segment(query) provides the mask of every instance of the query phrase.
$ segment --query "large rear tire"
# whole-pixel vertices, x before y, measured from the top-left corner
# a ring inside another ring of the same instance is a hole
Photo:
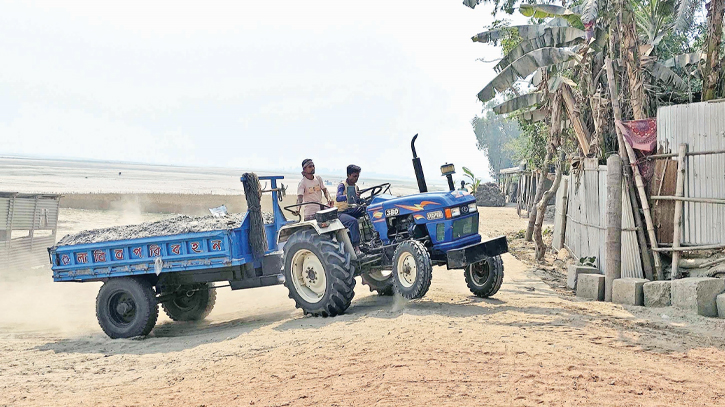
[[[156,323],[158,315],[158,306],[153,288],[148,281],[131,277],[124,277],[120,278],[113,278],[104,283],[100,290],[96,300],[96,313],[99,324],[105,333],[112,339],[121,338],[128,338],[148,335]]]
[[[393,279],[396,292],[400,293],[405,299],[415,299],[422,298],[427,292],[430,286],[432,278],[432,265],[429,253],[423,244],[414,240],[409,240],[400,244],[396,249],[393,256]]]
[[[504,268],[502,260],[499,255],[494,257],[488,257],[482,261],[468,266],[464,272],[466,283],[472,293],[478,297],[485,298],[492,296],[498,292],[502,284],[504,276]]]
[[[295,301],[296,307],[300,308],[307,314],[324,317],[340,315],[349,307],[354,295],[354,267],[350,261],[350,255],[345,253],[342,243],[333,241],[328,235],[319,235],[313,230],[308,229],[294,233],[284,245],[284,263],[285,285],[289,291],[289,297]]]
[[[394,284],[392,272],[388,272],[384,270],[382,271],[375,271],[361,274],[362,284],[369,286],[370,291],[376,291],[381,296],[392,296],[394,292]]]
[[[195,286],[186,286],[171,294],[172,298],[161,303],[162,307],[167,316],[175,321],[192,321],[201,320],[208,316],[215,304],[216,296],[216,290],[208,284],[202,284]]]

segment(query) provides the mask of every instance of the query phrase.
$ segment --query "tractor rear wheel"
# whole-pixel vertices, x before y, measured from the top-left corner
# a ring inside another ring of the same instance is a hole
[[[324,317],[340,315],[348,308],[354,295],[354,267],[350,261],[350,255],[345,253],[342,244],[334,241],[328,235],[319,235],[313,230],[308,229],[294,233],[284,245],[284,266],[285,284],[289,291],[289,297],[295,301],[296,307],[300,308],[307,314]]]
[[[392,296],[394,292],[393,276],[391,271],[381,270],[361,274],[362,283],[369,286],[371,292],[376,291],[381,296]]]
[[[99,324],[105,333],[112,339],[121,338],[128,338],[147,335],[153,328],[158,318],[158,306],[152,286],[148,281],[131,277],[120,277],[111,279],[104,283],[100,290],[96,300],[96,314]]]
[[[401,294],[405,299],[415,299],[423,297],[427,292],[430,286],[432,277],[432,265],[429,253],[423,244],[414,240],[409,240],[400,244],[396,249],[393,256],[393,277],[395,291]]]
[[[464,272],[466,283],[472,293],[477,296],[482,298],[486,298],[491,296],[498,292],[502,284],[504,276],[504,268],[502,260],[499,255],[494,257],[488,257],[481,262],[469,265]]]
[[[172,298],[162,302],[162,308],[169,318],[175,321],[192,321],[204,319],[212,310],[215,304],[216,296],[216,290],[207,284],[202,284],[195,286],[187,286],[183,287],[178,291],[172,293]]]

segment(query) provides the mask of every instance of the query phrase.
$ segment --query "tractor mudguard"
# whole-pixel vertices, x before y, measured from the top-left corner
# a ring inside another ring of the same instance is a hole
[[[488,257],[493,257],[508,252],[508,245],[505,235],[492,239],[460,248],[450,250],[446,253],[447,259],[447,269],[459,269],[464,268],[471,264],[477,263]]]

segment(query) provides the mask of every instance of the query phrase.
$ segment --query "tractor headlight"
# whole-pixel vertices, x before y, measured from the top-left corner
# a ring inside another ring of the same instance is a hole
[[[446,218],[451,219],[449,218],[460,216],[461,213],[460,208],[456,207],[457,208],[449,208],[445,209],[445,212]]]
[[[469,213],[472,213],[477,211],[477,206],[475,202],[468,205],[469,211]]]

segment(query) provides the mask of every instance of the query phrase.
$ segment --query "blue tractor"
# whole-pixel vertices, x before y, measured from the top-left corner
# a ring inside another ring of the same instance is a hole
[[[449,269],[463,269],[466,283],[473,294],[485,298],[493,295],[500,289],[504,275],[503,265],[500,255],[508,251],[506,238],[502,236],[484,242],[478,232],[479,218],[475,197],[463,190],[455,190],[452,182],[453,164],[441,166],[442,173],[447,177],[450,191],[442,192],[428,192],[420,161],[415,150],[416,135],[411,142],[414,168],[420,193],[402,197],[395,197],[389,194],[390,184],[386,183],[360,191],[365,214],[360,220],[362,257],[356,255],[346,230],[339,219],[335,208],[321,208],[314,220],[289,223],[279,230],[277,241],[283,248],[283,271],[289,295],[305,313],[317,316],[334,316],[344,312],[349,306],[354,294],[355,276],[361,276],[362,282],[381,295],[391,295],[396,292],[407,299],[422,298],[430,288],[433,265],[445,266]],[[292,205],[284,208],[296,214],[300,205]]]
[[[450,269],[464,269],[466,282],[475,296],[488,297],[498,292],[503,279],[503,266],[500,255],[508,250],[505,236],[483,242],[478,232],[479,217],[474,197],[464,191],[453,191],[451,176],[452,166],[443,166],[452,190],[448,192],[428,192],[420,163],[413,148],[415,169],[421,194],[397,198],[387,194],[390,184],[377,185],[362,192],[365,215],[360,221],[363,238],[361,246],[364,256],[356,256],[346,229],[338,218],[336,208],[324,208],[310,221],[288,221],[278,203],[285,189],[276,185],[283,176],[262,176],[246,173],[242,178],[248,210],[240,222],[228,222],[214,229],[164,235],[152,233],[131,238],[106,238],[105,232],[88,241],[63,241],[48,249],[54,280],[60,282],[104,282],[96,299],[96,315],[102,330],[113,339],[148,335],[156,323],[160,304],[168,316],[176,322],[204,319],[214,307],[217,288],[226,287],[236,290],[284,284],[288,287],[289,295],[305,313],[318,316],[334,316],[348,309],[354,294],[355,277],[360,275],[364,284],[384,295],[396,292],[408,299],[421,298],[430,287],[433,265],[445,265]],[[273,210],[269,219],[264,219],[260,204],[262,192],[272,192]],[[270,182],[271,188],[263,191],[259,180]]]

